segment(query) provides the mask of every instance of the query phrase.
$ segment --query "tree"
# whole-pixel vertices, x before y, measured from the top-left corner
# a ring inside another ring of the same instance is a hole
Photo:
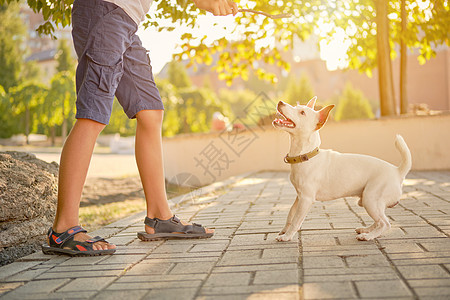
[[[374,118],[370,103],[363,95],[362,91],[354,89],[349,82],[344,89],[341,96],[340,95],[339,100],[334,117],[336,121],[354,119],[361,119]]]
[[[39,119],[39,108],[43,103],[48,89],[43,85],[31,82],[27,82],[10,88],[9,93],[11,108],[11,117],[18,118],[22,121],[20,123],[21,130],[18,132],[24,132],[26,139],[26,143],[29,144],[29,135],[37,126]]]
[[[2,86],[0,86],[0,113],[0,128],[0,138],[10,138],[13,134],[19,133],[19,128],[15,124],[15,119],[12,113],[12,107],[10,101],[10,97]]]
[[[182,65],[182,63],[175,61],[173,61],[169,63],[168,70],[168,78],[169,82],[173,84],[176,88],[184,88],[191,87],[192,84],[188,75],[187,72],[186,68]]]
[[[389,30],[388,9],[388,0],[376,0],[375,3],[376,15],[377,43],[377,56],[378,76],[380,99],[381,114],[385,116],[388,115],[392,115],[396,114],[396,108],[394,86],[391,61],[390,54],[391,56],[391,47],[389,39]]]
[[[0,1],[0,79],[0,85],[7,91],[13,86],[17,85],[20,80],[20,75],[23,68],[23,61],[24,51],[22,45],[26,31],[22,21],[19,15],[19,5],[15,3],[4,5],[4,1]]]
[[[50,130],[50,134],[53,146],[55,144],[56,126],[62,126],[61,132],[63,143],[67,135],[68,128],[67,124],[69,116],[74,114],[76,94],[75,91],[75,86],[73,73],[68,71],[62,71],[55,74],[51,80],[51,85],[47,95],[41,106],[41,122],[46,125]]]
[[[295,76],[290,77],[286,90],[284,97],[286,101],[292,105],[296,105],[296,103],[305,103],[315,95],[310,81],[306,73],[302,73],[300,79]]]
[[[66,39],[61,39],[59,43],[58,49],[57,53],[55,57],[57,61],[57,66],[56,70],[59,72],[66,71],[74,71],[75,65],[74,58],[72,57],[71,50],[69,44]]]

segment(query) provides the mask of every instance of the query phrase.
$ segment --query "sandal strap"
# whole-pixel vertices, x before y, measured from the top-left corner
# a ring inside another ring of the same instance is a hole
[[[73,239],[74,235],[81,232],[85,233],[88,231],[79,226],[75,226],[71,228],[70,228],[66,231],[62,233],[58,233],[54,232],[52,228],[49,229],[49,234],[48,232],[50,243],[54,243],[57,245],[61,245],[61,246],[68,241],[72,239]]]
[[[85,241],[87,243],[91,243],[92,244],[100,241],[108,243],[105,239],[99,236],[96,236],[96,237],[89,239]]]
[[[196,223],[192,223],[192,225],[183,225],[178,217],[175,214],[173,217],[167,220],[163,220],[156,218],[151,218],[145,217],[144,224],[155,229],[155,233],[170,233],[174,232],[191,233],[204,233],[206,232],[205,228],[201,225]]]

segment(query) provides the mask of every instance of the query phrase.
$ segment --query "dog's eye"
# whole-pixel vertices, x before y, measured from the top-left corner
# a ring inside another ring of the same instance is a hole
[[[300,111],[301,116],[302,115],[306,115],[305,111]]]

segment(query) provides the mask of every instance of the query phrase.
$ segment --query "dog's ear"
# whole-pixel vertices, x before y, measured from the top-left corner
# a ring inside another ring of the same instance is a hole
[[[321,109],[321,110],[317,112],[318,116],[318,122],[316,126],[315,130],[319,130],[326,122],[329,116],[330,111],[334,108],[335,105],[331,104],[333,105],[329,105]]]
[[[317,96],[315,96],[310,100],[309,101],[306,106],[314,110],[315,105],[317,98]]]

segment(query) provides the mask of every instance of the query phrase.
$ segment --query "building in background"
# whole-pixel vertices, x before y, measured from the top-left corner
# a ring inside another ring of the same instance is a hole
[[[26,25],[28,36],[26,40],[26,47],[30,50],[29,54],[25,59],[25,61],[35,61],[41,72],[43,83],[49,83],[51,79],[56,72],[57,63],[56,58],[58,50],[58,46],[61,39],[66,39],[69,43],[72,49],[72,55],[74,56],[75,52],[73,46],[71,34],[71,27],[59,28],[56,29],[54,34],[57,39],[53,39],[49,36],[45,35],[39,36],[36,30],[44,21],[42,14],[36,13],[26,4],[22,4],[20,13],[24,23]]]

